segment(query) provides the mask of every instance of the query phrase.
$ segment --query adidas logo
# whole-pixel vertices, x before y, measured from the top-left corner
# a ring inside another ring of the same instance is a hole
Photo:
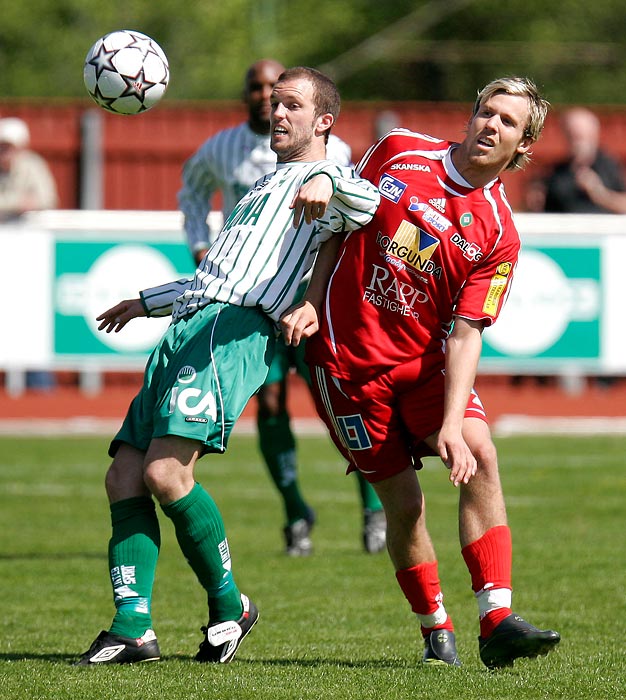
[[[438,210],[443,213],[445,213],[445,210],[446,202],[445,198],[433,198],[428,200],[430,204]]]

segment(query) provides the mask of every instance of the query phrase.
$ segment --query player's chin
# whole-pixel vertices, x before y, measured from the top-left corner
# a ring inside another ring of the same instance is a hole
[[[272,135],[271,143],[271,147],[273,151],[277,154],[278,158],[284,162],[289,160],[290,150],[289,146],[285,138],[275,138]]]

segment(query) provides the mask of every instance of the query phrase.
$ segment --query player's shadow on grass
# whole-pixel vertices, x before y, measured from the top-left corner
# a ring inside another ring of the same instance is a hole
[[[278,667],[295,667],[314,668],[322,666],[333,666],[349,668],[370,669],[379,668],[408,668],[416,666],[413,661],[402,659],[374,659],[352,660],[328,657],[324,658],[291,659],[285,658],[262,658],[248,659],[237,656],[235,663],[239,665],[255,666],[264,665]],[[161,662],[173,661],[182,662],[190,662],[197,664],[193,656],[183,655],[161,656]],[[208,667],[214,664],[203,664]]]
[[[426,664],[416,664],[415,660],[405,659],[367,659],[355,661],[346,659],[326,658],[290,659],[283,658],[247,659],[238,657],[235,663],[239,666],[257,667],[261,665],[273,667],[285,667],[319,668],[326,666],[367,670],[384,669],[429,669]],[[19,652],[0,653],[0,662],[39,661],[51,663],[59,663],[71,666],[80,658],[80,653],[72,654]],[[169,661],[182,662],[187,662],[196,666],[202,666],[218,668],[219,664],[203,664],[196,662],[193,656],[181,655],[161,656],[161,664]],[[483,667],[482,671],[490,671]],[[514,669],[505,669],[510,672]]]
[[[253,660],[237,659],[237,663],[254,665],[259,663],[270,666],[284,667],[299,666],[307,668],[309,667],[313,668],[328,665],[340,667],[360,669],[404,668],[413,667],[415,663],[402,659],[366,659],[358,660],[340,659],[328,657],[329,658],[286,659],[257,659]]]

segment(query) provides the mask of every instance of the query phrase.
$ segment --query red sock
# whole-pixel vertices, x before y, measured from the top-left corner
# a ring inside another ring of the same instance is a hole
[[[463,548],[462,553],[471,576],[473,590],[477,595],[486,590],[493,589],[511,589],[512,548],[511,535],[508,526],[503,525],[490,528],[482,537]],[[489,637],[500,622],[512,612],[510,608],[499,607],[486,613],[480,620],[480,635],[484,638]]]
[[[497,608],[485,615],[480,621],[480,636],[484,639],[490,637],[495,629],[500,623],[500,622],[511,614],[511,608]]]
[[[434,562],[426,562],[410,568],[401,570],[396,572],[396,577],[400,586],[414,613],[421,617],[434,615],[438,610],[440,619],[446,613],[442,602],[443,598],[438,573],[438,563]],[[446,614],[445,618],[430,626],[421,625],[422,634],[425,636],[435,629],[447,629],[454,632],[454,628],[451,618]]]

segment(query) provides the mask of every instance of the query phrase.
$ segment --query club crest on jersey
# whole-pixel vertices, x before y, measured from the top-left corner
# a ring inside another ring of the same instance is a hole
[[[197,375],[195,368],[189,365],[187,365],[180,369],[177,375],[177,380],[179,383],[186,384],[190,383],[194,381]]]
[[[381,178],[378,188],[382,196],[395,203],[399,201],[407,186],[406,184],[390,175],[384,174]]]
[[[377,237],[377,243],[386,251],[387,255],[400,259],[409,266],[418,271],[440,279],[442,272],[441,266],[437,264],[431,259],[440,242],[436,237],[411,223],[407,221],[402,221],[392,238],[379,233]]]

